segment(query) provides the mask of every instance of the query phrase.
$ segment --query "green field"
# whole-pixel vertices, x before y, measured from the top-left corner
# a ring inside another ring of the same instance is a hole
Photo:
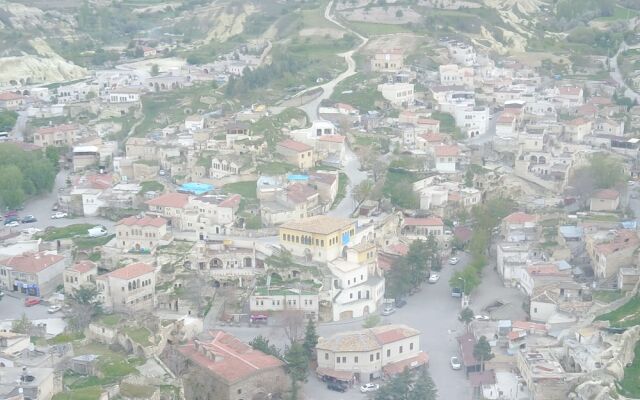
[[[256,191],[257,189],[256,185],[257,181],[247,181],[243,182],[230,183],[222,187],[224,190],[230,193],[235,193],[240,194],[243,198],[252,199],[256,199],[257,197]]]
[[[611,326],[625,328],[634,326],[640,324],[640,296],[636,295],[623,305],[617,309],[605,314],[598,316],[595,320],[610,321]]]
[[[625,397],[637,399],[640,398],[640,342],[637,342],[636,344],[634,353],[635,355],[634,359],[630,366],[626,367],[624,371],[624,379],[620,383],[622,393]]]

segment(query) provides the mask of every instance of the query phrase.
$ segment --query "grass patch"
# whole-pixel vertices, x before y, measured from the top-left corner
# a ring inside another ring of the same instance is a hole
[[[275,162],[270,162],[261,164],[257,166],[257,171],[262,174],[271,175],[280,175],[285,174],[289,172],[295,171],[297,169],[294,165],[283,162],[273,161]]]
[[[604,303],[610,303],[624,297],[624,293],[619,290],[599,290],[593,292],[593,298],[598,301]]]
[[[40,235],[38,237],[45,241],[50,241],[68,238],[71,238],[77,236],[83,236],[88,234],[88,230],[95,226],[91,224],[74,224],[64,227],[60,227],[52,228]]]
[[[120,386],[120,395],[130,398],[149,398],[154,394],[155,390],[152,386],[142,385],[138,385],[127,383],[122,383]]]
[[[341,172],[339,173],[338,182],[338,188],[336,196],[333,204],[334,208],[336,206],[345,198],[348,184],[349,182],[348,175],[347,177],[346,173]]]
[[[93,262],[97,262],[101,260],[101,253],[99,252],[94,252],[89,255],[88,259]]]
[[[104,325],[110,327],[114,327],[120,322],[121,318],[119,315],[115,314],[111,314],[109,315],[104,315],[100,318],[99,322]]]
[[[331,100],[337,102],[349,104],[363,112],[369,111],[375,109],[376,102],[384,100],[381,94],[377,89],[377,84],[368,82],[370,77],[362,73],[357,73],[339,83],[332,94]]]
[[[165,187],[162,183],[155,181],[145,181],[141,183],[141,189],[139,193],[139,194],[143,194],[151,191],[158,192],[163,192]]]
[[[617,309],[605,314],[598,316],[595,320],[610,321],[611,326],[623,328],[630,327],[640,324],[640,296],[636,295],[623,305]]]
[[[121,353],[110,350],[108,346],[96,343],[92,343],[85,345],[74,345],[74,351],[75,355],[95,354],[99,356],[97,367],[101,375],[100,379],[95,376],[85,377],[72,374],[65,374],[65,385],[74,390],[77,389],[106,385],[118,382],[123,377],[133,374],[137,374],[137,370],[135,367],[143,364],[144,360],[136,358],[127,359],[127,356]]]
[[[246,181],[244,182],[237,182],[228,184],[223,187],[224,190],[230,193],[240,194],[242,197],[250,199],[257,199],[257,181]]]
[[[149,346],[153,344],[149,339],[152,333],[147,329],[143,327],[127,327],[124,331],[133,341],[143,346]]]
[[[252,125],[252,131],[256,134],[263,135],[270,149],[275,149],[276,143],[284,138],[282,132],[282,128],[288,125],[293,119],[305,121],[303,123],[305,125],[307,121],[307,117],[305,112],[299,109],[290,107],[284,110],[280,113],[276,115],[261,118]]]
[[[53,400],[97,400],[100,396],[103,391],[102,386],[93,386],[89,387],[86,387],[68,390],[58,393],[52,397]]]
[[[363,22],[357,22],[353,21],[348,23],[351,28],[355,31],[365,36],[385,35],[408,32],[413,32],[407,25],[395,24],[383,24]]]
[[[81,250],[89,249],[105,245],[116,236],[113,233],[112,235],[106,235],[108,236],[94,238],[90,237],[76,237],[72,239],[76,247]]]
[[[52,345],[72,342],[78,340],[84,339],[85,335],[81,332],[63,332],[48,340],[47,343]]]
[[[626,367],[624,371],[624,377],[622,381],[620,381],[620,386],[622,393],[625,397],[638,399],[640,396],[640,341],[636,343],[634,354],[635,354],[633,361],[630,366]]]
[[[245,212],[241,214],[241,217],[245,218],[245,228],[248,229],[253,229],[253,230],[262,228],[262,224],[261,217],[260,215],[257,215],[246,212]]]

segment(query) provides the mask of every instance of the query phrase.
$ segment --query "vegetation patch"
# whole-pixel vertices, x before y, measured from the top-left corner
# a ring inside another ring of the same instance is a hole
[[[229,193],[233,193],[240,194],[243,198],[252,199],[257,199],[257,181],[246,181],[244,182],[238,182],[227,184],[222,188]]]
[[[77,237],[73,238],[73,242],[77,248],[81,250],[90,249],[97,247],[106,245],[110,241],[115,237],[115,234],[95,238],[89,237]]]
[[[624,369],[624,377],[620,384],[621,394],[629,398],[640,398],[640,341],[636,343],[634,354],[635,354],[633,362]]]
[[[593,299],[602,303],[610,303],[624,297],[624,293],[620,290],[599,290],[593,292]]]
[[[78,236],[85,236],[88,234],[88,230],[95,226],[91,224],[74,224],[64,227],[57,227],[49,229],[40,235],[38,237],[45,241],[50,241],[62,239],[72,238]]]
[[[135,328],[131,327],[127,327],[124,331],[133,341],[143,346],[149,346],[153,343],[150,341],[151,333],[149,330],[143,327],[137,327]]]
[[[285,174],[289,172],[295,171],[297,169],[294,165],[283,162],[273,161],[275,162],[262,163],[257,166],[257,171],[262,174],[271,175],[280,175]]]
[[[165,187],[162,183],[155,181],[145,181],[141,183],[141,189],[139,193],[140,194],[142,194],[153,191],[154,192],[163,192]]]
[[[640,296],[636,295],[623,305],[617,309],[605,314],[598,316],[595,320],[609,321],[612,327],[616,327],[625,328],[634,326],[640,324]]]
[[[416,209],[419,205],[419,200],[417,195],[413,190],[413,183],[417,181],[418,177],[414,173],[396,169],[390,169],[386,175],[383,188],[383,194],[390,199],[393,204],[399,207],[407,209]]]

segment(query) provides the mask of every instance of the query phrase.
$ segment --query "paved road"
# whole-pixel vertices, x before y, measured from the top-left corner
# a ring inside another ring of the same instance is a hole
[[[611,78],[624,88],[625,92],[624,93],[625,96],[640,102],[640,95],[630,87],[626,83],[620,71],[618,64],[618,56],[625,51],[640,48],[640,45],[629,46],[624,42],[622,42],[618,50],[614,56],[609,59],[610,73]]]
[[[111,230],[116,223],[112,221],[97,217],[86,217],[55,219],[49,218],[53,214],[52,207],[57,201],[58,190],[66,186],[67,171],[62,171],[56,176],[56,180],[52,191],[36,198],[31,199],[25,204],[25,208],[19,212],[19,216],[32,215],[38,220],[34,223],[24,224],[14,228],[6,228],[0,224],[0,234],[7,231],[21,231],[28,228],[36,228],[44,230],[46,227],[53,226],[58,227],[81,223],[97,225],[104,225],[107,229]]]
[[[350,217],[353,212],[356,205],[355,201],[352,197],[352,191],[354,187],[367,178],[367,173],[360,170],[360,163],[358,158],[348,146],[347,148],[344,166],[342,170],[347,176],[349,179],[349,183],[346,189],[346,193],[344,199],[333,209],[327,214],[329,215],[339,217]]]

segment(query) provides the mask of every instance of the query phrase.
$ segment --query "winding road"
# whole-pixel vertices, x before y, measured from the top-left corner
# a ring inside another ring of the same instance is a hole
[[[352,55],[358,51],[367,44],[369,39],[352,30],[336,20],[332,13],[334,0],[332,0],[327,5],[324,12],[324,18],[335,25],[359,38],[361,42],[358,46],[347,52],[337,54],[345,59],[347,65],[347,69],[332,80],[326,83],[310,88],[305,89],[304,92],[299,93],[295,96],[319,88],[323,90],[321,95],[307,103],[297,107],[306,113],[311,121],[322,120],[318,112],[319,106],[323,100],[330,98],[335,88],[339,83],[352,76],[357,73],[357,65]],[[332,210],[329,213],[329,215],[342,217],[348,217],[353,213],[355,205],[351,195],[353,187],[357,185],[367,178],[367,174],[360,170],[360,162],[354,152],[347,145],[343,170],[349,180],[344,199]]]
[[[610,71],[610,75],[612,79],[624,88],[624,94],[625,96],[637,101],[640,102],[640,95],[630,87],[626,83],[619,68],[618,61],[618,56],[622,53],[626,51],[640,48],[640,45],[636,45],[630,46],[625,43],[627,42],[622,42],[618,50],[614,56],[609,59]]]

